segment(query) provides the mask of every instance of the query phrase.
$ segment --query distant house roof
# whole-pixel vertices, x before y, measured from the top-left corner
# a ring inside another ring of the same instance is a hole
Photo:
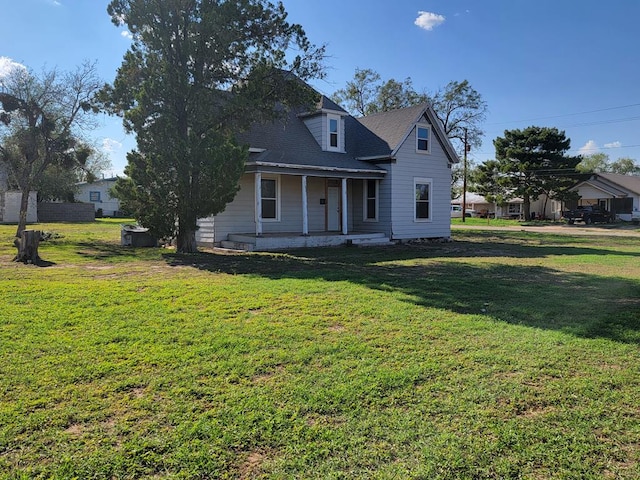
[[[84,181],[80,182],[77,182],[76,185],[80,186],[88,184],[94,184],[102,182],[113,182],[117,181],[119,177],[115,176],[116,177],[102,178],[96,179],[95,181],[91,182]]]
[[[631,194],[640,195],[640,176],[625,175],[609,173],[595,173],[588,179],[581,182],[574,186],[571,190],[577,190],[583,185],[588,184],[614,197],[621,198]]]

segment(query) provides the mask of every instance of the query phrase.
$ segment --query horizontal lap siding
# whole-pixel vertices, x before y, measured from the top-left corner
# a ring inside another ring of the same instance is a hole
[[[378,221],[364,221],[364,180],[353,180],[352,199],[352,206],[353,230],[358,232],[383,233],[390,237],[391,232],[391,183],[391,173],[388,173],[385,178],[379,181],[378,190]],[[384,169],[388,166],[382,166]]]
[[[254,174],[244,174],[240,180],[240,189],[231,203],[227,204],[225,210],[217,215],[213,218],[215,233],[214,241],[217,243],[227,239],[229,233],[255,233],[254,206]],[[203,220],[199,220],[199,225],[203,224],[203,231],[205,227]],[[210,223],[211,218],[207,219]]]
[[[393,165],[392,192],[393,239],[429,238],[450,237],[451,170],[448,166],[448,159],[440,143],[436,141],[434,136],[430,154],[416,153],[415,128],[401,147],[397,155],[397,162]],[[428,178],[432,180],[432,189],[430,193],[431,211],[431,219],[427,222],[416,222],[414,216],[414,204],[415,200],[414,183],[414,178]]]

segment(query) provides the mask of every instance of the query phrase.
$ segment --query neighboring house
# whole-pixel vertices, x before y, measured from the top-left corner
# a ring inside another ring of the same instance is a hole
[[[109,217],[115,217],[120,216],[120,205],[119,200],[111,197],[109,191],[116,181],[118,177],[100,179],[93,182],[82,182],[77,185],[78,189],[74,199],[79,202],[89,203],[93,203],[95,208],[95,212],[102,211],[102,216]]]
[[[595,173],[589,178],[572,187],[571,190],[577,192],[580,197],[576,205],[597,205],[609,211],[614,215],[623,220],[631,220],[632,212],[640,210],[640,176],[635,176],[607,173]]]
[[[250,155],[235,199],[217,216],[200,220],[197,239],[200,244],[260,250],[321,245],[380,243],[450,236],[450,200],[451,164],[458,162],[456,153],[429,106],[425,104],[357,119],[323,95],[317,107],[312,112],[290,111],[285,119],[265,125],[256,125],[239,139],[250,145]]]
[[[466,209],[471,209],[476,211],[483,217],[514,219],[520,219],[524,218],[523,198],[513,198],[501,205],[486,200],[485,197],[475,193],[467,193],[466,198]],[[562,207],[561,202],[548,199],[543,195],[536,200],[531,202],[530,212],[539,218],[541,215],[547,219],[560,219],[562,212]],[[462,197],[451,201],[453,205],[462,205]]]
[[[0,222],[5,223],[19,223],[20,215],[21,192],[8,190],[8,176],[6,170],[0,164]],[[30,192],[27,211],[27,223],[34,223],[38,221],[37,212],[37,192]]]

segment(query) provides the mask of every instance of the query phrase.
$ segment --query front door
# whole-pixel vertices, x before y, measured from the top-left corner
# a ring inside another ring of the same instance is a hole
[[[327,231],[341,231],[341,214],[340,209],[341,187],[329,186],[327,189],[327,200],[326,204],[327,224]]]

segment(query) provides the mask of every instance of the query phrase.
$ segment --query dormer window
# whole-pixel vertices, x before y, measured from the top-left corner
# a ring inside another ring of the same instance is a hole
[[[430,140],[431,134],[431,130],[430,126],[424,125],[417,125],[416,130],[416,151],[419,153],[430,153],[431,142]]]
[[[327,150],[332,151],[342,151],[341,144],[341,120],[340,116],[336,115],[327,115],[327,125],[328,139]]]

